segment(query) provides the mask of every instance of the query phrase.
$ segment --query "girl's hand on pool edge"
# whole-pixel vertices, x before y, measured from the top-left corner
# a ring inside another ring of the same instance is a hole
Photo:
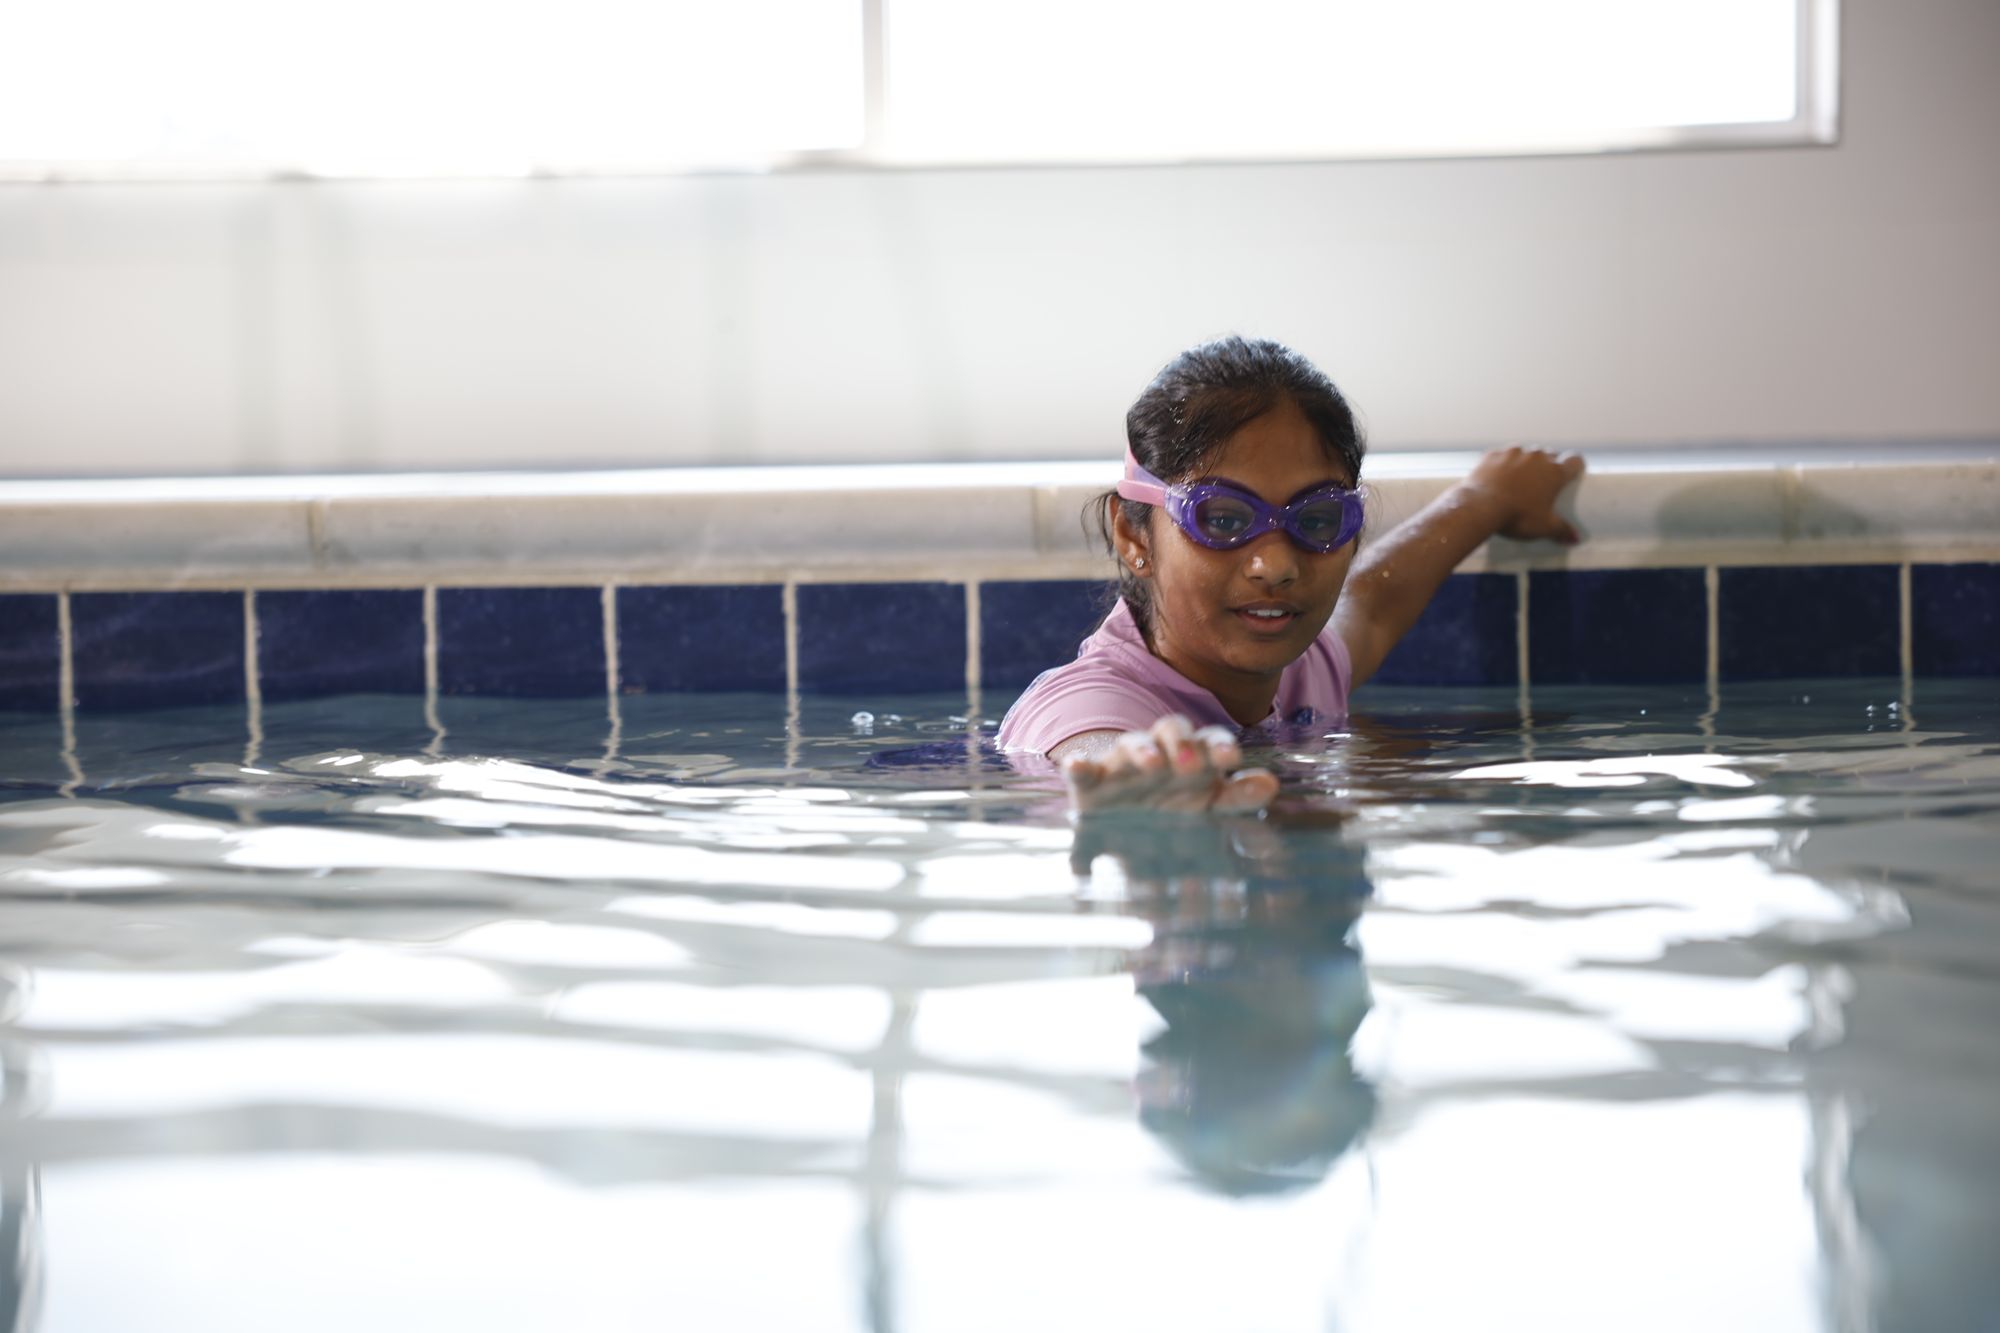
[[[1279,784],[1276,776],[1262,769],[1237,769],[1243,755],[1236,737],[1225,728],[1213,727],[1195,731],[1186,718],[1174,715],[1162,719],[1149,730],[1123,733],[1104,751],[1095,755],[1071,755],[1061,765],[1073,809],[1080,813],[1125,809],[1249,812],[1263,808],[1276,796]]]
[[[1466,487],[1492,497],[1502,508],[1496,531],[1499,535],[1516,540],[1548,540],[1573,545],[1582,540],[1575,526],[1556,509],[1557,498],[1585,469],[1585,460],[1578,454],[1512,446],[1485,454],[1464,483]]]

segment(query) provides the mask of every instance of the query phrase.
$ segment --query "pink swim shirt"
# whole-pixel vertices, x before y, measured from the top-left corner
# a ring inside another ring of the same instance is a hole
[[[1128,607],[1121,599],[1099,628],[1082,643],[1075,661],[1041,673],[1003,718],[997,739],[1002,750],[1044,754],[1068,738],[1084,732],[1141,730],[1174,712],[1188,717],[1196,727],[1225,725],[1247,738],[1280,728],[1340,725],[1346,719],[1351,666],[1345,646],[1329,626],[1282,675],[1271,714],[1252,728],[1239,727],[1213,693],[1180,674],[1150,652]]]

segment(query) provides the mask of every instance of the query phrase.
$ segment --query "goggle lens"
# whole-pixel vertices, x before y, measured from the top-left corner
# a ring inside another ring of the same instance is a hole
[[[1193,517],[1198,534],[1219,545],[1228,546],[1244,540],[1257,520],[1256,512],[1242,499],[1225,495],[1210,495],[1200,500],[1193,508]]]
[[[1329,497],[1305,506],[1296,513],[1293,529],[1310,545],[1320,550],[1330,550],[1340,541],[1347,519],[1347,507],[1340,501]]]

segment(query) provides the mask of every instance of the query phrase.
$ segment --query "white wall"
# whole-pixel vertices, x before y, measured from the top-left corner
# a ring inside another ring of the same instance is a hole
[[[1845,0],[1841,143],[1837,148],[1690,152],[1584,158],[1157,169],[1008,170],[585,182],[0,187],[0,475],[1107,455],[1118,450],[1125,406],[1158,365],[1185,344],[1230,329],[1286,338],[1318,360],[1362,407],[1378,447],[1477,444],[1508,438],[1586,444],[2000,436],[2000,5],[1990,0]]]

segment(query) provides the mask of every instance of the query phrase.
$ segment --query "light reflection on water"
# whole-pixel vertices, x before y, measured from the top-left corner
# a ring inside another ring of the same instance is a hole
[[[857,729],[854,702],[627,699],[610,744],[602,714],[571,703],[452,704],[443,738],[391,699],[265,709],[248,751],[239,714],[80,719],[75,751],[56,754],[40,718],[0,726],[0,1332],[130,1328],[541,1327],[943,1328],[1970,1328],[2000,1307],[1989,1239],[2000,1222],[2000,896],[2000,712],[1989,685],[1923,686],[1905,719],[1898,682],[1731,691],[1716,708],[1666,692],[1539,691],[1525,721],[1509,696],[1381,692],[1347,737],[1281,750],[1294,799],[1266,820],[1113,820],[1073,831],[1045,786],[966,746],[960,700],[898,700]]]

